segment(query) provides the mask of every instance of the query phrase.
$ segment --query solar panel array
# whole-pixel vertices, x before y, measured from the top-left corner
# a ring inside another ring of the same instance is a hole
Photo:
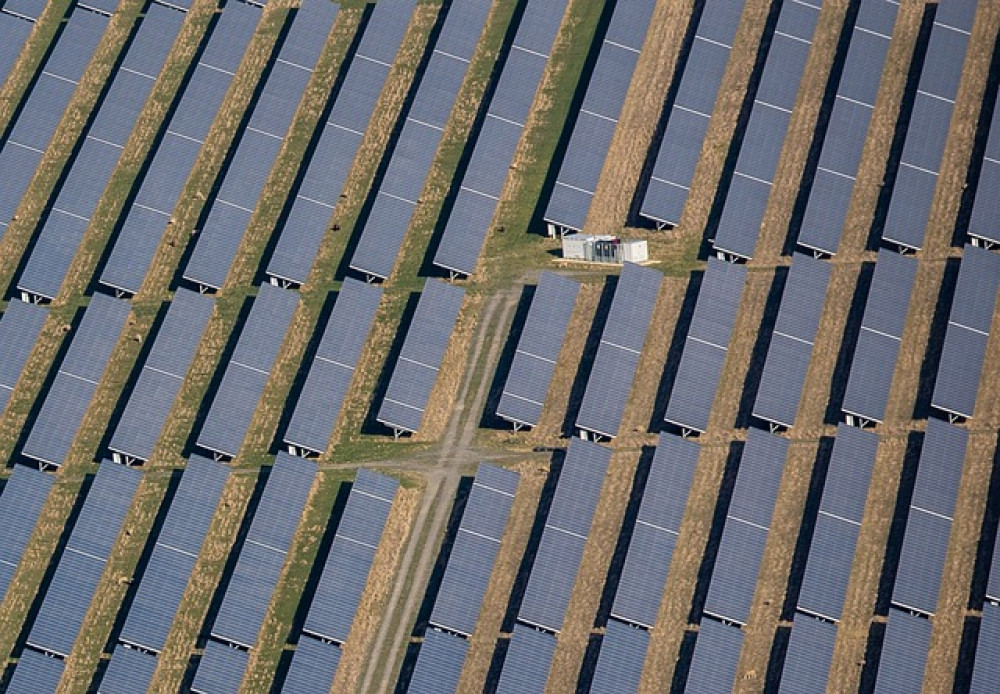
[[[1000,201],[992,193],[1000,188],[1000,92],[993,107],[992,118],[983,156],[975,197],[973,201],[967,232],[971,237],[993,243],[1000,243],[1000,225],[997,221],[1000,217]]]
[[[842,424],[838,425],[807,560],[798,597],[798,611],[839,622],[845,601],[857,542],[878,446],[878,438],[875,434]]]
[[[241,447],[291,321],[300,300],[296,292],[265,284],[260,288],[243,328],[236,346],[197,439],[198,446],[217,455],[235,457]]]
[[[982,248],[966,245],[963,253],[955,292],[931,402],[933,406],[953,416],[972,417],[984,362],[1000,280],[1000,255]]]
[[[6,0],[1,8],[3,12],[10,13],[35,21],[39,19],[45,8],[48,3],[44,0]]]
[[[438,694],[442,692],[456,692],[469,645],[464,638],[433,628],[426,630],[421,646],[419,658],[406,691],[411,694]]]
[[[367,23],[362,27],[363,35],[344,77],[329,115],[320,132],[314,150],[309,154],[305,169],[267,267],[267,275],[287,283],[303,284],[306,280],[334,209],[405,34],[416,0],[387,0],[376,4]]]
[[[775,326],[772,334],[753,409],[753,415],[773,424],[790,427],[794,424],[823,310],[831,271],[830,263],[796,252],[787,277]]]
[[[744,3],[737,0],[705,0],[684,70],[680,77],[675,98],[666,117],[666,127],[656,155],[653,171],[641,204],[641,216],[662,225],[677,225],[680,220],[724,74],[739,23]]]
[[[791,694],[802,694],[806,692],[821,692],[826,690],[830,667],[832,661],[837,629],[832,623],[797,613],[793,619],[793,623],[786,652],[779,691]]]
[[[996,690],[1000,683],[1000,626],[1000,554],[997,550],[997,543],[995,538],[985,593],[986,602],[982,607],[982,613],[974,657],[974,662],[969,690],[973,694],[988,694]]]
[[[317,472],[316,464],[280,451],[266,482],[260,501],[255,510],[251,524],[210,631],[210,636],[221,644],[248,649],[254,646],[279,579]],[[194,679],[193,690],[238,692],[245,667],[236,667],[242,660],[216,647],[206,651],[200,662]]]
[[[33,23],[13,14],[8,13],[0,7],[0,88],[5,83],[27,40],[33,28]]]
[[[684,345],[683,352],[665,414],[665,421],[688,431],[704,432],[707,426],[739,306],[747,267],[710,257],[702,281],[692,320]]]
[[[185,14],[151,3],[143,16],[118,70],[114,73],[108,91],[90,125],[68,172],[45,219],[17,285],[22,292],[49,299],[55,298],[69,270],[76,252],[133,129],[184,21]]]
[[[552,230],[582,230],[618,121],[653,11],[655,0],[619,0],[616,4],[592,74],[543,217]]]
[[[899,607],[929,615],[935,612],[941,582],[968,439],[967,430],[933,419],[928,419],[897,568],[892,600]]]
[[[151,159],[145,172],[137,182],[138,190],[127,212],[99,281],[104,285],[134,295],[140,287],[187,180],[256,27],[261,14],[260,8],[241,2],[228,2],[212,29],[206,44],[170,119],[164,124],[162,136],[151,152]]]
[[[340,656],[340,647],[348,638],[398,487],[398,481],[365,469],[359,469],[352,487],[308,611],[283,691],[293,694],[301,691],[295,683],[308,681],[315,676],[322,681],[333,681]],[[336,657],[326,657],[320,662],[314,656],[320,650]]]
[[[114,648],[111,659],[108,664],[98,690],[98,694],[134,694],[138,692],[148,691],[155,672],[157,661],[156,656],[118,643]]]
[[[552,379],[557,359],[561,350],[579,291],[579,282],[545,270],[540,276],[496,411],[498,417],[511,422],[516,426],[537,426]]]
[[[573,438],[566,454],[519,611],[518,618],[521,622],[553,632],[560,632],[596,508],[611,455],[610,449],[588,441]]]
[[[748,433],[717,554],[704,608],[706,613],[734,623],[747,624],[751,605],[789,445],[788,440],[752,427]]]
[[[662,274],[657,270],[626,263],[619,279],[575,424],[578,429],[611,438],[617,436],[659,292]]]
[[[0,239],[4,235],[43,155],[51,140],[66,108],[107,26],[108,18],[98,13],[76,8],[55,40],[55,44],[42,66],[0,151],[0,179],[5,183],[0,189]]]
[[[101,294],[94,294],[73,336],[69,347],[44,398],[42,406],[34,421],[22,450],[22,455],[46,465],[59,466],[64,463],[77,431],[86,414],[92,398],[129,315],[131,307],[128,302]]]
[[[292,666],[285,679],[282,691],[291,694],[302,692],[330,692],[342,654],[341,649],[338,645],[317,639],[303,636],[299,641],[294,652]]]
[[[312,362],[304,385],[283,438],[290,451],[295,452],[299,449],[319,454],[323,453],[327,448],[371,327],[382,296],[381,289],[347,277],[343,283]]]
[[[32,349],[41,332],[48,314],[47,309],[35,304],[25,303],[12,298],[0,319],[0,354],[4,355],[0,363],[0,413],[5,408],[26,364]]]
[[[729,184],[721,217],[715,230],[714,245],[716,251],[742,258],[751,258],[755,248],[800,84],[806,65],[821,6],[820,0],[797,0],[782,4],[745,130],[734,172]]]
[[[684,689],[685,694],[715,694],[733,690],[744,634],[740,628],[724,624],[711,618],[702,618]]]
[[[20,657],[14,678],[10,682],[6,691],[12,694],[36,694],[40,692],[56,692],[64,669],[63,660],[26,648]]]
[[[511,48],[490,101],[488,110],[475,142],[470,160],[448,216],[438,249],[433,260],[435,266],[467,276],[474,273],[524,126],[527,121],[567,4],[566,0],[529,0],[525,7]]]
[[[932,626],[930,621],[902,610],[890,609],[879,660],[878,674],[874,689],[877,694],[897,694],[901,692],[916,692],[921,691],[929,646]]]
[[[0,601],[3,597],[13,578],[52,486],[53,477],[45,473],[20,465],[15,465],[5,483],[0,498],[0,526],[4,529],[0,537]]]
[[[268,74],[259,98],[252,110],[246,128],[240,133],[235,152],[218,186],[218,192],[212,203],[184,271],[184,278],[202,287],[220,289],[225,281],[275,161],[288,134],[296,111],[319,59],[340,6],[327,0],[310,0],[294,12],[291,28],[281,44],[276,61]]]
[[[378,410],[377,421],[397,431],[416,432],[419,428],[465,296],[464,289],[428,277],[426,281],[389,382],[386,393]]]
[[[957,95],[967,46],[977,3],[966,0],[946,0],[939,4],[931,31],[914,100],[882,235],[884,241],[908,248],[918,249],[922,246],[949,128],[955,99]]]
[[[608,620],[590,690],[591,694],[616,694],[620,692],[638,691],[650,637],[649,632],[645,629],[614,620]]]
[[[214,303],[211,298],[179,287],[175,293],[112,437],[109,448],[117,459],[148,461],[171,410],[213,311]]]
[[[106,563],[119,534],[142,474],[137,470],[106,461],[101,464],[88,492],[29,633],[26,642],[30,649],[25,649],[22,659],[34,650],[64,659],[69,656],[101,577]],[[35,667],[27,667],[22,674],[20,665],[15,671],[8,691],[38,692]],[[62,661],[53,659],[46,669],[57,683],[59,677],[55,672],[57,665],[61,675]],[[27,661],[42,662],[30,655]]]
[[[502,670],[496,690],[496,694],[522,694],[526,692],[544,692],[556,644],[556,638],[551,634],[519,623],[515,623]]]
[[[842,409],[849,418],[857,417],[863,421],[881,422],[884,417],[906,318],[911,292],[916,278],[917,262],[914,258],[883,250],[879,251],[865,309],[842,405]]]
[[[848,213],[848,209],[879,87],[880,81],[896,19],[899,4],[894,0],[863,0],[860,4],[844,62],[820,155],[815,171],[797,241],[800,246],[831,255],[835,254]]]
[[[492,4],[489,0],[468,0],[449,6],[431,56],[422,75],[384,175],[380,182],[369,215],[364,221],[358,243],[350,262],[350,268],[371,278],[384,279],[390,275],[440,142]]]

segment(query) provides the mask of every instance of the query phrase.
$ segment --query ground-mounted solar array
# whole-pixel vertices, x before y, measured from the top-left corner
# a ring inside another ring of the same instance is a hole
[[[1000,6],[973,0],[750,1],[258,0],[0,0],[0,482],[0,690],[14,692],[567,692],[994,692],[1000,628],[998,332],[993,327],[1000,284],[995,207]],[[560,257],[566,232],[598,236],[593,258]],[[627,249],[638,262],[607,262],[606,248]]]

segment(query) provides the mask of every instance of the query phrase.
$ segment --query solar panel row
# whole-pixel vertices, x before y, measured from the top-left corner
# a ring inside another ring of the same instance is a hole
[[[878,662],[878,672],[874,690],[876,694],[897,694],[901,692],[916,692],[921,690],[930,641],[932,625],[929,620],[902,610],[890,609]]]
[[[842,405],[842,409],[851,423],[856,417],[862,423],[883,421],[897,358],[911,293],[916,277],[917,261],[913,258],[881,249],[877,259]]]
[[[526,692],[540,692],[544,691],[556,645],[556,637],[552,634],[515,622],[496,690],[496,694],[522,694]]]
[[[10,13],[35,21],[39,19],[45,8],[48,3],[44,0],[6,0],[3,4],[2,11]]]
[[[41,306],[22,302],[16,299],[10,299],[6,310],[0,318],[0,354],[4,355],[0,363],[0,413],[5,408],[25,366],[35,343],[43,327],[48,314],[48,310]]]
[[[63,464],[118,339],[123,330],[131,308],[128,302],[101,294],[94,294],[75,332],[50,388],[45,395],[41,409],[34,420],[21,454],[45,465],[59,466]]]
[[[837,626],[828,622],[797,613],[793,619],[793,623],[785,656],[779,691],[791,694],[805,694],[825,692],[832,660],[837,630]]]
[[[49,493],[53,479],[51,475],[19,465],[15,465],[0,494],[0,525],[4,530],[0,537],[0,600],[5,595],[22,557]]]
[[[298,694],[304,692],[312,692],[323,693],[331,691],[342,653],[341,648],[337,645],[302,634],[295,649],[291,667],[288,672],[281,691],[290,694]]]
[[[845,221],[880,81],[896,19],[898,4],[895,0],[863,0],[858,10],[821,151],[812,182],[798,238],[799,246],[831,255],[836,253]]]
[[[260,8],[241,2],[232,2],[227,4],[212,28],[203,52],[189,79],[169,120],[163,127],[163,135],[156,145],[132,203],[127,211],[99,281],[104,285],[134,295],[140,287],[189,175],[256,27],[261,12]]]
[[[267,267],[267,275],[284,283],[301,284],[305,282],[374,110],[406,31],[416,0],[390,0],[377,3],[368,21],[362,28],[363,33],[357,50],[349,65],[327,120],[321,129],[314,149],[307,156],[301,181],[291,201],[291,207],[279,233],[275,248]]]
[[[468,648],[468,642],[460,636],[432,628],[426,630],[417,661],[406,691],[410,694],[438,694],[457,691]]]
[[[41,68],[0,152],[0,179],[5,183],[0,189],[0,239],[6,231],[42,157],[52,138],[75,89],[100,41],[108,20],[106,16],[80,9],[75,9],[55,40],[55,44]]]
[[[728,625],[711,618],[702,618],[690,665],[684,690],[685,694],[715,694],[733,690],[743,641],[743,631],[738,627]]]
[[[157,665],[157,657],[153,654],[135,649],[122,644],[117,644],[114,648],[111,659],[99,686],[98,694],[134,694],[138,692],[148,691]]]
[[[610,438],[617,436],[659,292],[662,274],[657,270],[626,262],[619,279],[575,424],[579,430]]]
[[[892,601],[897,606],[932,616],[936,610],[939,588],[941,582],[968,439],[968,431],[936,419],[929,419],[922,447],[893,588]]]
[[[570,443],[559,477],[556,488],[517,617],[521,622],[555,632],[560,632],[596,508],[611,455],[611,450],[589,441],[573,438]]]
[[[373,278],[384,279],[390,275],[437,150],[451,111],[463,82],[476,45],[492,4],[489,0],[469,0],[450,5],[426,69],[420,77],[416,92],[394,148],[385,174],[380,183],[370,213],[364,222],[358,244],[350,262],[351,269]]]
[[[152,454],[154,446],[165,424],[212,313],[214,304],[211,298],[179,287],[175,293],[146,360],[108,446],[116,460],[148,460]]]
[[[974,411],[1000,281],[1000,255],[982,248],[966,245],[960,267],[958,279],[931,402],[933,406],[952,416],[971,417]]]
[[[332,312],[329,318],[283,439],[293,454],[300,449],[319,455],[327,449],[342,406],[352,381],[354,371],[373,323],[382,295],[381,289],[348,277],[343,283]]]
[[[713,242],[716,251],[745,259],[752,257],[771,190],[801,79],[808,59],[812,36],[818,21],[820,5],[819,0],[813,4],[800,0],[796,2],[782,4],[741,145],[733,176],[730,182]]]
[[[807,561],[798,597],[798,610],[836,622],[840,619],[847,592],[859,532],[878,445],[878,438],[875,434],[842,424],[838,428],[826,476]]]
[[[665,421],[688,431],[703,433],[706,429],[728,348],[729,340],[735,321],[746,276],[746,267],[710,257],[702,280],[698,298],[665,415]]]
[[[913,105],[882,235],[884,241],[907,248],[918,249],[922,246],[957,93],[976,4],[967,0],[954,0],[940,3],[932,28]]]
[[[654,0],[620,0],[616,4],[580,109],[543,217],[553,235],[557,232],[582,229],[613,137],[655,4]]]
[[[753,415],[773,424],[789,427],[793,426],[801,399],[814,344],[823,310],[832,267],[825,261],[795,252],[786,281],[776,323],[772,334],[753,409]]]
[[[739,624],[747,623],[773,511],[775,506],[789,444],[788,440],[752,427],[748,433],[727,514],[704,607],[705,613]]]
[[[976,648],[970,688],[971,694],[988,694],[997,690],[1000,685],[1000,659],[998,649],[1000,642],[1000,606],[993,603],[986,603],[983,607]]]
[[[650,636],[647,630],[612,619],[607,623],[590,688],[591,694],[617,694],[621,692],[638,692]]]
[[[184,271],[184,278],[204,288],[220,289],[225,281],[275,161],[288,134],[297,108],[305,92],[339,10],[339,5],[326,0],[313,0],[303,3],[292,15],[292,24],[279,49],[277,59],[269,71],[260,95],[252,110],[245,129],[241,132],[231,162],[217,185],[219,191],[212,203]]]
[[[525,123],[526,123],[566,6],[566,0],[529,0],[521,17],[511,50],[506,59],[462,181],[450,212],[433,262],[437,266],[459,274],[470,275],[474,272]]]
[[[26,648],[22,653],[14,676],[10,682],[6,691],[12,694],[36,694],[40,692],[55,692],[61,679],[64,668],[64,663],[61,659]]]
[[[378,411],[377,421],[397,432],[415,432],[419,429],[466,292],[460,287],[429,278],[425,283],[384,397]]]
[[[497,416],[511,422],[516,426],[537,426],[555,368],[555,364],[563,344],[579,290],[579,283],[574,280],[546,271],[541,273],[497,408]]]
[[[367,582],[369,573],[398,487],[396,480],[364,469],[359,469],[329,552],[325,560],[321,576],[307,614],[303,629],[304,635],[340,644],[346,641]],[[290,671],[306,666],[293,659]]]
[[[660,225],[676,225],[680,220],[718,92],[721,86],[731,48],[739,23],[744,3],[732,0],[706,0],[699,15],[696,33],[679,83],[674,101],[666,118],[666,127],[656,155],[653,171],[641,203],[641,216]]]
[[[26,42],[33,28],[33,23],[20,17],[0,11],[0,88],[5,83]]]
[[[112,549],[122,528],[126,514],[139,484],[141,472],[105,460],[101,465],[88,492],[52,578],[45,592],[41,606],[28,634],[27,645],[39,651],[65,659],[69,656]],[[22,675],[17,667],[9,691],[33,691],[30,686],[31,669]]]
[[[1000,189],[1000,92],[993,106],[992,118],[983,157],[975,196],[972,206],[968,229],[970,237],[992,243],[1000,242],[1000,225],[996,222],[1000,216],[1000,200],[991,192]]]
[[[236,346],[197,439],[198,446],[217,455],[235,457],[241,447],[294,313],[298,307],[299,298],[296,292],[265,284],[260,288],[243,328]]]

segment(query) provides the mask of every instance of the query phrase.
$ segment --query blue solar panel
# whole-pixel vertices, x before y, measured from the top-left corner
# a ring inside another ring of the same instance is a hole
[[[991,122],[983,156],[976,196],[973,202],[968,230],[971,236],[993,241],[1000,241],[1000,236],[997,221],[1000,216],[1000,199],[989,193],[1000,188],[1000,108],[996,107],[1000,99],[1000,94],[998,94],[998,101],[994,103]]]
[[[6,592],[10,581],[19,564],[49,493],[53,479],[50,475],[16,464],[4,485],[0,499],[0,527],[5,528],[0,540],[0,600]]]
[[[551,634],[520,624],[515,624],[504,662],[503,667],[496,690],[497,694],[522,694],[526,692],[540,692],[544,691],[556,645],[556,638]]]
[[[290,694],[298,694],[302,692],[330,692],[338,668],[342,650],[336,645],[304,635],[299,640],[293,655],[291,663],[281,691]]]
[[[733,690],[743,639],[743,633],[741,629],[707,618],[701,621],[684,691],[690,694],[715,694]]]
[[[421,294],[377,417],[378,421],[394,429],[415,432],[419,429],[434,384],[465,296],[464,289],[428,277]]]
[[[621,692],[638,691],[649,641],[649,634],[646,630],[630,626],[611,619],[607,624],[589,692],[593,694],[617,694]]]
[[[970,691],[974,694],[988,694],[997,690],[1000,684],[1000,654],[997,647],[1000,642],[1000,606],[988,603],[983,606],[983,613],[979,628],[974,667],[972,673]]]
[[[134,694],[138,692],[147,691],[152,680],[157,662],[156,656],[118,644],[115,648],[110,661],[98,689],[98,694]]]
[[[249,660],[249,653],[244,650],[226,645],[209,639],[200,660],[191,688],[193,694],[238,694],[243,674]]]
[[[815,619],[802,615],[796,615],[791,631],[781,679],[780,691],[790,694],[820,694],[825,692],[836,638],[837,627],[831,623]]]
[[[430,628],[425,633],[416,664],[406,691],[413,694],[437,694],[457,691],[460,677],[469,645],[464,638],[445,632]]]
[[[435,45],[435,49],[467,61],[471,59],[480,37],[481,30],[485,24],[492,3],[488,0],[471,0],[463,3],[457,3],[449,7],[443,27]]]
[[[0,87],[5,82],[32,30],[32,24],[20,18],[7,14],[0,14]]]
[[[878,674],[874,689],[876,693],[894,694],[921,691],[932,626],[928,620],[901,610],[890,610],[879,659]]]
[[[4,355],[0,363],[0,413],[6,405],[17,383],[30,355],[32,349],[43,327],[48,314],[47,309],[35,304],[26,303],[15,299],[10,299],[6,310],[0,318],[0,354]]]
[[[6,0],[3,4],[3,11],[12,13],[34,20],[38,20],[48,4],[43,0]]]
[[[37,694],[41,692],[56,692],[65,666],[62,660],[26,648],[22,653],[17,667],[6,691],[12,694]]]

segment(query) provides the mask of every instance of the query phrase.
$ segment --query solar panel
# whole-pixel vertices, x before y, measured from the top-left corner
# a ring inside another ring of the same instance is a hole
[[[5,483],[0,498],[0,527],[5,528],[0,538],[0,600],[5,594],[25,550],[48,495],[53,479],[50,475],[19,465],[15,465]]]
[[[98,689],[98,694],[133,694],[137,692],[148,691],[153,677],[157,662],[156,656],[118,644],[114,649],[112,656]]]
[[[892,376],[894,372],[911,292],[915,281],[917,265],[916,259],[884,250],[879,252],[853,359],[842,406],[844,413],[867,420],[880,421],[884,418]]]
[[[142,474],[137,470],[105,461],[100,466],[75,523],[27,639],[28,644],[40,650],[68,657],[87,612],[108,558],[120,532]]]
[[[32,349],[41,332],[48,314],[47,309],[35,304],[26,303],[16,299],[10,299],[6,310],[0,318],[0,354],[4,355],[0,363],[0,412],[5,408],[26,364]]]
[[[983,606],[983,611],[978,634],[974,665],[972,672],[970,691],[974,694],[986,694],[996,690],[1000,683],[1000,658],[996,647],[1000,642],[1000,606],[988,603]]]
[[[460,677],[469,645],[464,638],[429,627],[425,633],[416,664],[406,691],[412,694],[437,694],[457,691]]]
[[[328,445],[366,340],[371,328],[382,294],[381,289],[347,277],[342,286],[318,347],[301,394],[283,439],[288,444],[318,453],[325,451]]]
[[[464,289],[428,277],[425,283],[376,419],[387,426],[399,430],[413,432],[418,430],[441,364],[465,296]]]
[[[625,98],[651,17],[655,3],[651,0],[628,0],[616,4],[587,87],[582,105],[556,179],[556,185],[543,217],[550,227],[577,231],[582,229]]]
[[[477,623],[482,601],[487,591],[495,562],[508,520],[519,480],[518,473],[481,463],[465,507],[460,525],[452,546],[430,618],[430,623],[467,636],[472,634]]]
[[[564,462],[521,604],[518,616],[521,621],[556,632],[560,630],[572,590],[610,459],[610,449],[579,439],[572,439]]]
[[[94,294],[73,337],[69,347],[37,416],[22,450],[23,455],[45,464],[58,466],[63,463],[86,412],[130,311],[128,302],[112,298],[102,294]]]
[[[676,377],[665,415],[665,421],[686,429],[702,432],[706,429],[739,304],[746,275],[746,266],[725,262],[710,256],[704,275]]]
[[[782,300],[773,332],[753,409],[753,415],[772,423],[789,427],[793,425],[801,398],[816,336],[823,311],[831,269],[826,261],[795,253],[783,292]]]
[[[191,690],[195,694],[238,694],[243,674],[250,658],[247,651],[211,640],[207,640],[204,651],[199,661]]]
[[[652,461],[610,615],[624,621],[650,628],[655,625],[676,539],[678,535],[700,449],[696,443],[662,432]]]
[[[293,654],[291,663],[281,691],[291,694],[297,694],[301,692],[330,692],[337,671],[342,652],[337,645],[302,635]]]
[[[972,206],[968,230],[970,236],[991,241],[1000,241],[1000,235],[996,219],[1000,216],[1000,203],[995,196],[989,194],[989,191],[1000,189],[1000,109],[995,101],[992,113],[992,117],[982,159],[979,180]]]
[[[613,619],[608,621],[589,691],[593,694],[615,694],[619,692],[638,691],[650,637],[646,630],[634,627]]]
[[[150,164],[142,178],[134,202],[129,209],[99,281],[105,285],[133,294],[139,290],[169,219],[197,157],[255,29],[261,10],[249,4],[235,2],[227,5],[212,29],[204,50],[185,87],[178,103],[165,127],[165,133],[151,154]],[[149,208],[160,215],[151,214]]]
[[[878,677],[876,681],[874,691],[880,693],[916,692],[921,689],[931,633],[931,624],[928,620],[901,610],[892,609],[889,615],[878,663]]]
[[[680,220],[718,92],[743,8],[743,3],[726,0],[705,0],[686,65],[677,88],[677,96],[667,116],[667,125],[656,156],[652,176],[642,200],[640,215],[657,223],[676,225]]]
[[[267,479],[261,499],[254,513],[250,528],[211,629],[211,634],[216,638],[249,648],[254,645],[307,501],[317,470],[315,463],[279,451],[274,465]]]
[[[39,19],[45,8],[47,3],[42,0],[6,0],[3,4],[3,11],[13,13],[21,17],[25,17],[33,21]]]
[[[45,691],[56,691],[65,666],[62,660],[38,652],[30,649],[25,649],[20,656],[17,667],[6,691],[12,694],[34,694]]]
[[[525,692],[539,692],[544,691],[556,645],[556,638],[551,634],[520,624],[515,624],[496,690],[497,694],[521,694]]]
[[[12,15],[0,13],[0,87],[5,82],[32,30],[32,24]]]
[[[364,469],[359,469],[324,567],[303,627],[304,632],[326,640],[342,643],[346,640],[365,587],[372,562],[383,532],[398,484],[395,480]]]
[[[298,304],[298,296],[296,292],[265,284],[260,289],[244,325],[235,349],[198,437],[197,444],[204,449],[231,457],[235,457],[251,424],[251,420]]]
[[[837,627],[830,623],[802,615],[795,615],[791,630],[779,690],[791,694],[825,693],[827,684],[837,631]]]
[[[733,688],[741,650],[743,643],[743,631],[737,627],[729,626],[715,620],[706,618],[701,620],[684,691],[691,694],[716,694],[720,692],[729,691]]]
[[[617,435],[656,302],[663,275],[657,270],[626,263],[623,268],[608,315],[583,399],[576,420],[576,425],[579,429],[610,437]]]

